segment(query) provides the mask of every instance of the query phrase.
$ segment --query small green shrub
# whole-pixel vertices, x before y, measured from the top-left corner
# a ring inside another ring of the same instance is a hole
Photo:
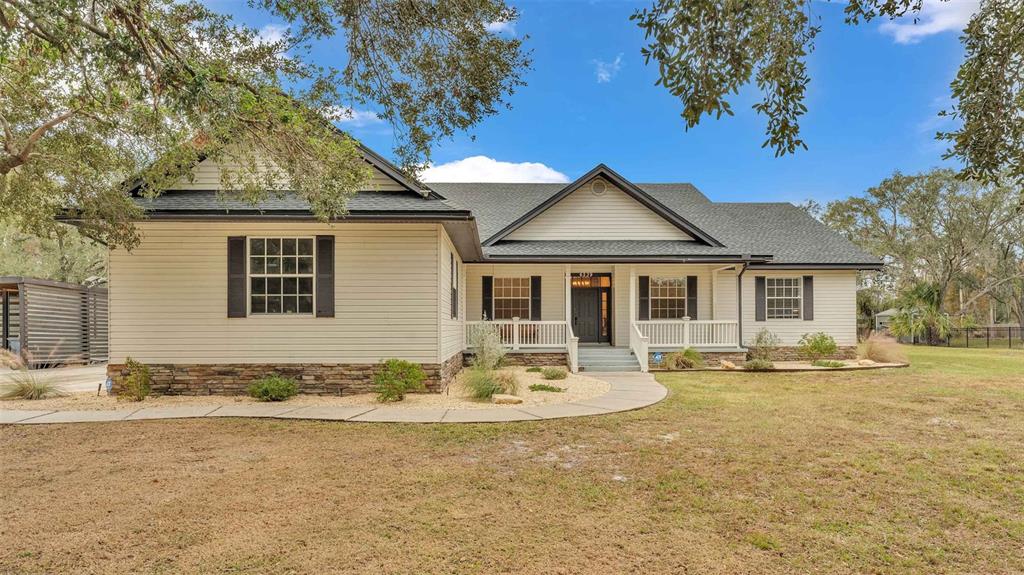
[[[425,390],[424,381],[426,377],[425,373],[419,364],[397,359],[387,359],[374,377],[378,402],[402,401],[407,392]]]
[[[673,370],[698,368],[704,366],[704,361],[702,356],[696,349],[690,348],[686,348],[680,351],[667,353],[663,361],[663,366],[667,369]]]
[[[478,399],[488,399],[497,393],[517,394],[518,388],[518,382],[513,374],[505,372],[499,372],[472,367],[465,372],[464,385],[469,392],[471,397]]]
[[[750,358],[770,362],[774,360],[776,351],[780,344],[780,340],[778,336],[766,328],[760,330],[755,336],[748,346]]]
[[[566,379],[567,375],[567,371],[563,368],[553,367],[549,367],[543,369],[541,373],[545,380],[562,380]]]
[[[528,387],[531,391],[544,392],[564,392],[566,389],[548,384],[538,383],[536,384],[532,384]]]
[[[40,380],[27,369],[22,369],[17,371],[15,375],[12,375],[13,384],[6,387],[0,398],[6,400],[37,400],[49,397],[60,396],[64,395],[54,384]]]
[[[149,367],[130,358],[126,358],[125,365],[129,373],[120,389],[118,393],[118,399],[137,402],[142,401],[151,393],[151,377]]]
[[[839,349],[833,337],[823,332],[815,332],[817,333],[804,334],[798,342],[798,349],[800,354],[807,359],[813,361],[819,360],[836,354]]]
[[[473,349],[472,366],[485,370],[494,370],[501,365],[506,352],[498,326],[490,323],[476,326],[471,334],[469,344]]]
[[[284,401],[298,393],[298,388],[296,383],[293,379],[287,378],[275,374],[264,377],[252,383],[248,388],[249,395],[259,401]]]
[[[752,371],[768,371],[774,369],[774,364],[768,360],[755,358],[746,361],[743,366],[745,370]]]
[[[525,370],[527,372],[535,373],[539,373],[543,371],[544,370],[540,367],[535,366],[531,367],[530,367]]]
[[[812,361],[812,365],[817,367],[834,368],[839,368],[847,366],[844,362],[836,360],[824,359],[820,359]]]

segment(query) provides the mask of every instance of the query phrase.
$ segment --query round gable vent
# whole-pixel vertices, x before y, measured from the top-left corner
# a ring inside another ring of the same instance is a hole
[[[603,195],[607,189],[607,184],[602,180],[596,180],[591,183],[590,189],[592,193],[597,196]]]

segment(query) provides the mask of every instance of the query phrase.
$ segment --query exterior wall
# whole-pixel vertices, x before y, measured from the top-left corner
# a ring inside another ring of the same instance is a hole
[[[615,313],[613,319],[615,339],[614,344],[618,347],[627,347],[629,343],[629,334],[631,323],[636,317],[630,318],[630,309],[638,310],[639,286],[633,288],[633,299],[636,300],[635,307],[630,305],[631,267],[635,272],[635,276],[675,277],[696,276],[698,285],[697,319],[712,319],[711,276],[712,270],[722,266],[716,265],[666,264],[615,265],[615,274],[613,278],[613,289],[615,293]],[[722,280],[725,274],[719,273],[719,290],[726,288]],[[713,319],[735,319],[736,314],[734,310],[731,317],[717,317]]]
[[[466,287],[465,291],[466,303],[465,320],[470,321],[478,321],[482,319],[482,277],[488,275],[496,277],[528,277],[536,275],[541,276],[541,319],[545,321],[565,321],[565,266],[561,264],[466,264],[465,269]]]
[[[192,179],[182,178],[174,185],[174,189],[183,190],[221,190],[221,169],[238,170],[240,166],[236,163],[228,163],[220,164],[212,160],[204,160],[196,165],[192,171]],[[367,189],[375,191],[403,191],[407,189],[393,180],[378,169],[373,168],[373,178]],[[267,162],[262,168],[268,171],[276,169],[272,163]],[[287,188],[286,181],[283,177],[278,180],[283,190]]]
[[[438,224],[343,224],[236,222],[169,222],[151,221],[138,224],[144,240],[132,253],[119,249],[110,252],[110,363],[121,364],[128,357],[150,364],[374,364],[391,356],[428,365],[439,363]],[[335,234],[335,318],[287,315],[227,318],[227,236],[312,236],[318,234]]]
[[[508,240],[603,240],[616,239],[639,240],[692,240],[692,237],[649,209],[603,178],[596,178],[605,182],[607,189],[601,196],[591,193],[590,181],[509,235]]]
[[[737,297],[737,271],[733,270],[723,270],[716,273],[712,272],[713,276],[718,279],[713,280],[714,289],[713,306],[713,317],[710,319],[727,320],[736,320],[738,316]],[[715,265],[711,269],[717,269]]]
[[[795,346],[803,334],[822,331],[832,336],[840,347],[857,346],[856,315],[857,273],[851,270],[814,270],[808,271],[792,270],[780,271],[747,269],[743,277],[743,338],[747,343],[763,328],[769,329],[780,337],[782,346]],[[755,321],[755,301],[754,284],[756,276],[775,277],[798,277],[811,274],[814,278],[814,319],[810,321],[798,319]]]
[[[440,337],[439,342],[440,360],[445,360],[465,349],[465,330],[464,323],[466,316],[465,295],[466,268],[443,227],[439,227],[439,254],[440,252],[438,282],[439,306],[438,310]],[[451,317],[451,257],[453,253],[458,266],[458,295],[459,301],[458,314],[456,318]]]

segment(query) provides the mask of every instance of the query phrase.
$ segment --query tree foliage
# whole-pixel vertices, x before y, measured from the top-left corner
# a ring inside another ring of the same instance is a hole
[[[777,156],[808,147],[800,135],[799,120],[806,111],[804,101],[809,78],[806,61],[822,28],[812,14],[813,0],[654,0],[652,7],[636,11],[632,18],[645,32],[647,43],[641,52],[647,61],[659,65],[659,83],[683,102],[682,116],[688,129],[696,126],[705,115],[718,117],[734,114],[728,99],[748,83],[755,82],[763,98],[752,107],[767,118],[766,139],[762,146],[772,148]],[[989,183],[1004,175],[1024,184],[1024,5],[1018,0],[983,0],[961,36],[967,55],[951,88],[954,105],[942,113],[960,119],[960,128],[936,136],[949,142],[947,156],[963,161],[966,176]],[[854,25],[880,18],[897,18],[918,14],[923,0],[844,0],[845,23]]]
[[[286,187],[307,201],[323,220],[343,215],[348,197],[367,182],[371,174],[355,141],[340,134],[330,122],[350,113],[352,104],[373,104],[399,129],[398,152],[407,167],[427,160],[435,139],[472,126],[495,111],[520,82],[519,73],[529,64],[518,39],[496,36],[485,29],[488,22],[512,20],[517,15],[499,0],[264,1],[259,6],[294,25],[279,40],[267,39],[192,0],[0,0],[0,126],[4,142],[0,154],[0,210],[26,228],[44,226],[58,210],[67,208],[88,235],[130,248],[138,239],[131,223],[142,215],[126,197],[127,189],[138,185],[145,195],[156,195],[183,176],[201,157],[239,165],[239,170],[222,172],[223,187],[255,202]],[[316,40],[330,41],[343,31],[348,59],[343,71],[313,64],[308,57]]]
[[[54,227],[48,236],[40,237],[23,232],[11,224],[0,221],[0,275],[26,276],[79,284],[89,284],[104,283],[107,278],[107,252],[106,247],[81,235],[76,228],[64,225]]]

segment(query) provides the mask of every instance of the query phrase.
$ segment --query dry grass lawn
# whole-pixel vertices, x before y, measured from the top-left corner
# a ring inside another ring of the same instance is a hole
[[[0,428],[0,573],[993,573],[1024,573],[1024,353],[916,348],[911,351],[912,368],[884,371],[785,374],[687,373],[658,376],[672,390],[668,400],[648,409],[610,416],[506,425],[398,425],[255,420],[158,421]]]

